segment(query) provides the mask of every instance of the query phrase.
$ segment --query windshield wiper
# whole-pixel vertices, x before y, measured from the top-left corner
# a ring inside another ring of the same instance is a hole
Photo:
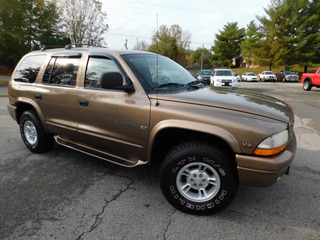
[[[200,84],[202,83],[197,80],[193,80],[195,81],[192,81],[186,84],[188,86]]]
[[[197,80],[193,81],[192,81],[186,84],[186,86],[188,86],[196,88],[201,88],[202,84],[202,83]]]
[[[166,84],[162,84],[158,86],[153,87],[152,89],[163,88],[171,86],[179,86],[177,87],[182,86],[186,86],[184,84],[172,83],[164,83]]]

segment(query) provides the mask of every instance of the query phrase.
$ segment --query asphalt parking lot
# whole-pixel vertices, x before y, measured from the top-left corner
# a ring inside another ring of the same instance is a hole
[[[202,217],[185,214],[174,209],[165,199],[161,192],[158,181],[158,167],[143,166],[132,168],[124,168],[57,145],[50,151],[44,154],[33,154],[24,145],[20,137],[18,126],[9,116],[6,107],[9,99],[0,97],[0,239],[152,239],[291,239],[320,239],[320,89],[313,88],[310,92],[303,91],[301,83],[253,83],[241,82],[239,88],[256,91],[279,98],[289,103],[295,111],[295,130],[298,142],[298,150],[289,175],[284,177],[276,184],[268,188],[240,187],[236,198],[228,208],[215,215]]]

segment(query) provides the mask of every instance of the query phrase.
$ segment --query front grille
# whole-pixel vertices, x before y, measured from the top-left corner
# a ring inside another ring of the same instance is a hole
[[[296,80],[298,78],[295,76],[290,76],[286,78],[288,78],[288,80]]]
[[[227,80],[223,79],[222,82],[223,83],[231,83],[233,81],[231,80]]]

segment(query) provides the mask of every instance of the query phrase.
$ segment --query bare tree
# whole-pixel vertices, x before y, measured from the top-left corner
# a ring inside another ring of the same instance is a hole
[[[105,44],[104,39],[102,36],[108,29],[108,24],[105,23],[106,18],[107,14],[102,11],[102,3],[97,0],[60,0],[59,5],[60,5],[62,17],[66,34],[71,40],[72,44],[77,44],[100,45]]]
[[[137,44],[135,45],[133,49],[135,50],[146,51],[148,50],[149,46],[146,42],[142,40],[143,41],[137,41]]]

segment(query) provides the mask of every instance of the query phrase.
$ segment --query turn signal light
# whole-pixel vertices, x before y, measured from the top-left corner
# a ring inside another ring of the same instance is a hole
[[[268,149],[256,148],[254,152],[255,155],[268,156],[274,155],[281,152],[282,151],[286,148],[287,144],[285,144],[281,146],[276,148],[270,149]]]

